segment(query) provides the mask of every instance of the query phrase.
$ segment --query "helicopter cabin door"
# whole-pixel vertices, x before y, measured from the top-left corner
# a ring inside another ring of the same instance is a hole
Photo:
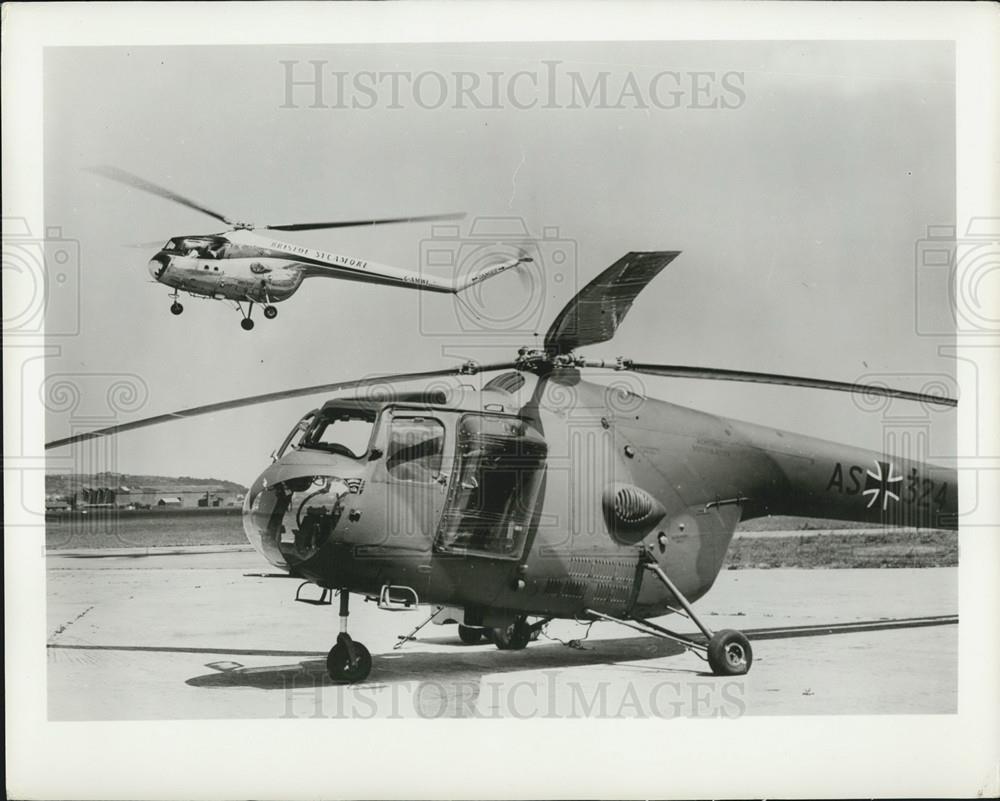
[[[520,418],[487,414],[466,414],[458,420],[455,466],[434,548],[440,553],[480,557],[497,560],[520,560],[524,552],[540,492],[547,449],[544,440]]]
[[[450,460],[446,455],[446,427],[445,420],[431,413],[395,408],[382,418],[389,423],[385,464],[385,474],[391,496],[387,509],[389,516],[385,524],[403,542],[409,541],[419,551],[421,540],[429,554],[432,538],[443,510]]]

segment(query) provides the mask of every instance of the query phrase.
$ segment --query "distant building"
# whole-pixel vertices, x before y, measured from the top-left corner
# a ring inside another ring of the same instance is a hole
[[[76,493],[74,505],[77,507],[104,506],[114,506],[116,499],[116,493],[115,489],[108,487],[92,487],[84,486]]]
[[[83,510],[94,508],[122,509],[175,508],[216,508],[241,504],[242,496],[233,501],[234,488],[221,483],[195,483],[191,480],[167,479],[144,485],[135,477],[129,478],[120,474],[99,474],[95,475],[81,475],[69,480],[51,481],[52,486],[47,486],[46,508],[53,511],[65,508]]]
[[[67,511],[72,509],[72,504],[64,498],[60,497],[47,497],[45,501],[45,507],[47,512],[52,511]]]
[[[197,499],[197,506],[202,508],[209,507],[221,507],[222,499],[220,495],[206,491],[203,496]]]

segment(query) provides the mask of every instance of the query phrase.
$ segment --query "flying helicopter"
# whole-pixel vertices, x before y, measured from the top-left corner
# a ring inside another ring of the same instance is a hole
[[[509,361],[359,379],[270,392],[129,422],[48,442],[47,450],[188,417],[307,395],[333,396],[298,420],[244,498],[243,526],[252,547],[284,574],[301,580],[295,600],[330,605],[337,596],[341,629],[326,659],[329,676],[339,682],[360,682],[374,665],[369,650],[349,633],[350,597],[360,596],[389,611],[427,606],[454,611],[462,641],[475,642],[487,635],[500,649],[522,649],[552,618],[612,622],[675,642],[706,660],[715,676],[744,675],[754,661],[751,643],[741,631],[710,629],[692,605],[713,587],[738,522],[763,515],[795,515],[884,525],[958,528],[956,470],[711,414],[647,396],[634,388],[602,384],[593,378],[612,373],[743,382],[888,397],[926,405],[955,407],[956,399],[880,386],[728,369],[583,358],[575,350],[611,340],[638,295],[678,255],[678,251],[629,252],[577,293],[552,322],[540,348],[523,348]],[[671,613],[688,617],[700,633],[682,634],[651,620]],[[476,376],[492,376],[479,386],[464,384]],[[397,386],[420,381],[416,391]]]
[[[457,294],[487,279],[532,260],[524,254],[502,260],[465,275],[444,279],[363,259],[289,243],[254,233],[257,228],[269,231],[301,231],[462,219],[466,214],[457,213],[310,223],[297,223],[257,226],[251,223],[236,221],[201,204],[117,167],[102,166],[89,169],[94,173],[198,211],[225,223],[230,229],[221,233],[178,236],[170,238],[148,262],[148,271],[155,281],[173,288],[170,312],[179,316],[185,309],[178,299],[181,290],[192,296],[233,302],[242,316],[241,327],[245,330],[253,330],[252,310],[255,303],[262,305],[265,318],[274,319],[278,312],[275,304],[291,297],[307,278],[321,277],[401,287],[432,292]]]

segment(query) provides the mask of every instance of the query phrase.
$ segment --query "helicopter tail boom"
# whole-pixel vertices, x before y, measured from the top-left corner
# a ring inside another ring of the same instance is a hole
[[[957,471],[952,468],[742,422],[730,421],[734,435],[749,447],[742,456],[738,468],[744,479],[743,519],[768,515],[788,515],[850,521],[879,525],[957,529]]]

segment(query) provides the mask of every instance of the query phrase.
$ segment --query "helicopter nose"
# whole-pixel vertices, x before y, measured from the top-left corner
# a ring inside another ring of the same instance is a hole
[[[344,510],[341,498],[354,491],[351,486],[352,479],[344,480],[332,475],[307,475],[272,482],[266,481],[266,472],[245,497],[243,513],[244,530],[251,544],[276,567],[289,568],[309,560],[319,552],[337,526]]]
[[[155,255],[148,263],[147,268],[150,274],[155,280],[159,281],[170,262],[170,257],[162,252]]]

